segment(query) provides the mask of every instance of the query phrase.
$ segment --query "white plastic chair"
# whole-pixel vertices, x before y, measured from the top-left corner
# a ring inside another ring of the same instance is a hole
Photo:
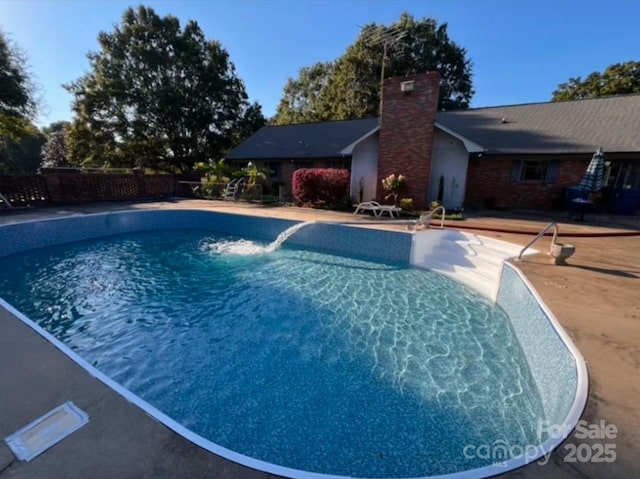
[[[388,213],[389,217],[393,218],[395,213],[399,218],[399,215],[401,208],[391,205],[382,205],[375,201],[367,201],[359,204],[353,214],[357,214],[360,212],[368,211],[372,211],[375,217],[381,217],[384,212]]]

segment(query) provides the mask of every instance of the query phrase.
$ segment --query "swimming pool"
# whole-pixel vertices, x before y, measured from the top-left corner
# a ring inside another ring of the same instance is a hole
[[[0,270],[14,273],[0,281],[1,296],[65,344],[92,366],[152,406],[184,427],[200,445],[244,464],[282,474],[303,477],[298,471],[357,477],[415,477],[475,470],[476,477],[495,467],[495,459],[463,454],[465,446],[502,442],[522,446],[547,443],[550,438],[537,436],[536,420],[560,414],[562,420],[579,405],[576,361],[567,349],[541,353],[569,385],[540,384],[540,360],[522,344],[522,333],[507,303],[497,307],[446,277],[408,267],[408,234],[313,224],[291,238],[291,246],[269,254],[243,257],[225,254],[213,246],[239,238],[270,240],[288,224],[278,220],[256,220],[212,213],[164,212],[112,214],[17,225],[11,235],[0,228],[11,255],[0,259]],[[49,248],[19,254],[38,245],[16,241],[25,229],[48,233]],[[521,459],[505,457],[513,464]]]

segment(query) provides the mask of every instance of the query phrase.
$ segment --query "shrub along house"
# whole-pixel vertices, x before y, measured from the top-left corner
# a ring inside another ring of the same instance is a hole
[[[393,173],[407,176],[407,189],[401,197],[412,198],[416,208],[423,208],[434,200],[440,200],[449,210],[467,205],[505,208],[546,209],[562,205],[566,189],[579,183],[594,152],[602,146],[605,156],[605,188],[603,194],[612,213],[635,214],[640,206],[640,95],[633,95],[575,101],[530,104],[440,112],[436,111],[439,75],[433,71],[424,74],[386,80],[383,89],[383,105],[381,118],[374,118],[264,127],[228,154],[227,159],[231,165],[239,166],[252,161],[271,170],[273,179],[289,185],[294,169],[326,167],[345,168],[350,170],[350,197],[358,200],[360,184],[364,185],[364,200],[383,198],[381,179]]]

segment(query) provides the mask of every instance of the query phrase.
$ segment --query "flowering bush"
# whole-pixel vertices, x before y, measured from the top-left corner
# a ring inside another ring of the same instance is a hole
[[[295,199],[301,203],[315,207],[323,207],[334,206],[342,202],[345,198],[347,194],[349,185],[349,174],[348,170],[342,169],[320,169],[311,168],[307,169],[299,169],[294,172],[292,180],[293,194]]]
[[[42,162],[41,166],[44,168],[61,167],[69,166],[68,159],[68,149],[66,139],[66,134],[65,130],[52,132],[48,137],[46,142],[41,149]]]
[[[385,199],[393,198],[395,205],[397,202],[397,198],[399,193],[405,188],[406,184],[406,179],[403,175],[399,174],[399,175],[392,174],[387,177],[382,179],[382,185],[385,190],[389,192],[389,195],[385,196]]]

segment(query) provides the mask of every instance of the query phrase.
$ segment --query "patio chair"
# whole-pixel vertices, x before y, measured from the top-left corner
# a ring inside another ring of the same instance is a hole
[[[381,217],[384,212],[388,213],[389,217],[393,218],[395,213],[399,218],[399,214],[402,209],[393,205],[382,205],[375,201],[366,201],[368,202],[363,202],[357,205],[356,209],[353,214],[357,214],[360,212],[369,211],[373,212],[375,217]]]

